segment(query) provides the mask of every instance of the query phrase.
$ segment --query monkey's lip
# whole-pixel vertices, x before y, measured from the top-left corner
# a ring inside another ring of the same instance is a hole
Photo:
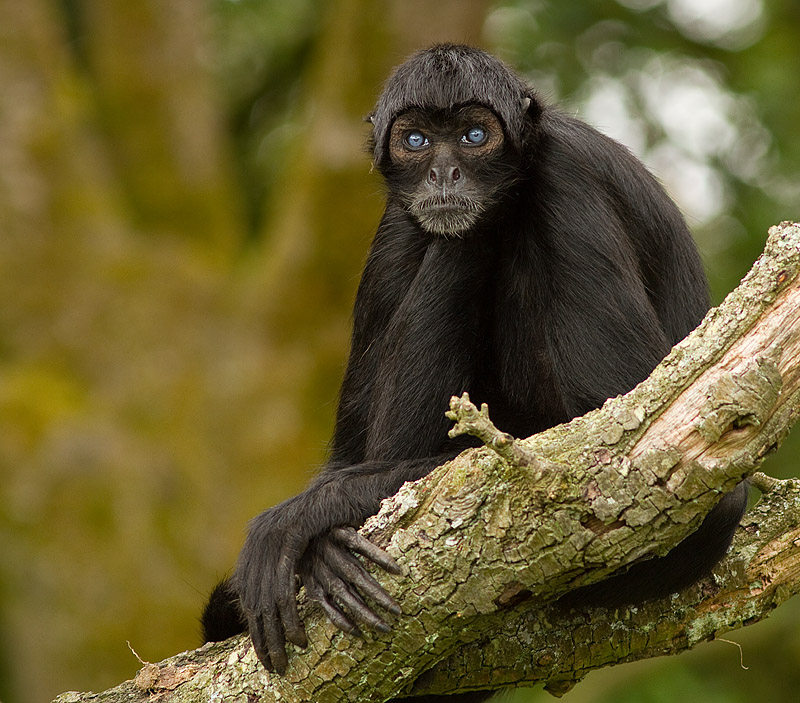
[[[480,205],[474,201],[466,198],[456,197],[431,197],[411,204],[410,211],[419,219],[447,217],[446,218],[468,219],[470,223],[483,211]]]
[[[410,212],[414,215],[423,229],[434,234],[457,234],[469,229],[474,225],[480,214],[481,209],[474,201],[460,198],[450,198],[446,199],[438,198],[429,198],[415,204],[410,208]]]
[[[425,211],[442,212],[442,211],[453,212],[467,212],[474,211],[474,208],[469,207],[469,205],[465,203],[455,202],[457,203],[449,202],[443,203],[433,203],[423,206],[421,209]]]
[[[436,196],[428,197],[412,203],[411,209],[418,212],[432,211],[437,212],[445,211],[450,212],[468,212],[477,213],[482,209],[475,201],[468,198],[457,196],[440,196]]]

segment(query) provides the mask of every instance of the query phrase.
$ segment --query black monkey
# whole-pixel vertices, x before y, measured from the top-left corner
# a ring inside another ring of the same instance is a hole
[[[390,76],[371,116],[373,158],[388,187],[387,204],[366,264],[355,303],[352,344],[340,398],[330,458],[321,473],[304,492],[254,518],[233,578],[217,586],[203,616],[206,639],[213,642],[249,629],[258,657],[268,669],[286,670],[286,640],[304,647],[307,639],[295,605],[297,577],[338,627],[355,633],[362,624],[385,630],[388,626],[363,597],[396,614],[400,608],[363,569],[354,552],[396,572],[393,560],[354,531],[405,481],[418,479],[468,446],[470,439],[448,439],[445,414],[450,396],[467,391],[477,403],[486,402],[498,427],[524,437],[583,414],[642,381],[673,346],[700,322],[709,305],[702,265],[681,213],[645,168],[623,147],[583,123],[543,103],[521,79],[496,58],[467,46],[441,45],[415,54]],[[572,602],[603,603],[639,601],[673,592],[703,576],[725,553],[745,505],[745,484],[719,502],[696,533],[663,558],[647,561],[609,582],[580,591]],[[485,700],[491,693],[478,692],[446,698],[452,703]]]

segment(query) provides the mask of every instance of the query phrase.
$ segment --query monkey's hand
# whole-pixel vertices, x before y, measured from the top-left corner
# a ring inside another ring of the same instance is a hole
[[[348,632],[359,633],[356,620],[385,631],[389,626],[367,606],[362,596],[367,596],[391,612],[400,614],[399,606],[366,571],[353,552],[360,554],[392,573],[400,573],[399,567],[391,557],[357,533],[353,528],[336,527],[322,534],[310,534],[302,518],[302,504],[295,498],[264,512],[254,520],[237,565],[235,583],[256,654],[267,670],[284,673],[288,664],[286,649],[287,641],[302,647],[307,645],[305,630],[297,609],[296,593],[300,583],[304,584],[310,597],[319,602],[334,624]]]
[[[390,627],[364,600],[364,595],[394,615],[400,615],[402,611],[397,603],[367,571],[353,553],[359,554],[393,574],[402,574],[399,565],[384,551],[362,536],[353,527],[336,527],[326,534],[314,539],[302,558],[300,564],[300,574],[308,597],[319,603],[333,624],[345,632],[360,635],[358,621],[382,632],[388,632]]]
[[[260,514],[251,523],[248,535],[239,557],[233,581],[239,597],[242,612],[245,617],[256,654],[266,670],[284,673],[287,665],[286,640],[304,648],[307,643],[304,627],[298,615],[296,599],[298,566],[301,557],[312,537],[301,520],[302,506],[298,498],[293,498]]]

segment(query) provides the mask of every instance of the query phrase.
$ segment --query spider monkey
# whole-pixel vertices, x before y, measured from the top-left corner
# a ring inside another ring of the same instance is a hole
[[[698,324],[709,307],[706,278],[695,245],[679,210],[643,165],[619,144],[541,100],[529,86],[501,61],[476,48],[447,44],[419,52],[393,71],[370,117],[372,160],[387,184],[387,202],[365,266],[355,302],[351,351],[341,390],[330,459],[305,491],[254,518],[233,576],[216,587],[202,618],[207,641],[218,641],[248,629],[263,666],[281,673],[287,668],[286,641],[305,647],[307,639],[295,605],[298,579],[338,627],[353,633],[363,626],[389,629],[379,610],[400,614],[398,605],[363,568],[356,553],[394,573],[399,570],[391,558],[354,531],[407,481],[418,479],[468,446],[471,439],[449,439],[445,411],[450,397],[468,391],[475,401],[488,403],[496,425],[516,436],[528,436],[585,413],[642,381],[674,345]],[[672,593],[704,576],[725,553],[745,506],[745,483],[719,501],[696,532],[665,556],[637,564],[626,573],[566,597],[574,603],[610,604],[641,601]],[[418,702],[478,703],[492,691],[414,698]]]

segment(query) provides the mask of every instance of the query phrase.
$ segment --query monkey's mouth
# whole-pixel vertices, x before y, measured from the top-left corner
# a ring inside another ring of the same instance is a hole
[[[485,208],[479,203],[469,198],[461,196],[445,196],[437,194],[416,200],[410,203],[408,210],[415,218],[423,229],[433,234],[446,235],[460,235],[474,226]]]

